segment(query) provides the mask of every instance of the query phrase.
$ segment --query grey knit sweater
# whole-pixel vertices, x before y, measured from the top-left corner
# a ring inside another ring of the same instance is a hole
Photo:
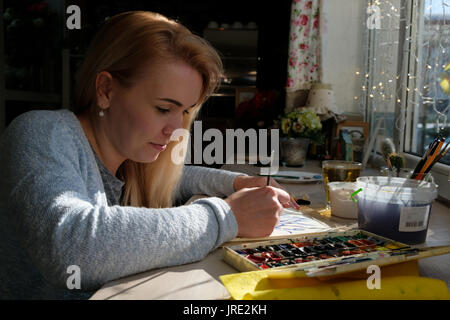
[[[212,197],[198,200],[189,205],[163,209],[150,209],[112,205],[121,186],[120,181],[113,182],[116,195],[106,194],[102,178],[107,179],[97,163],[94,153],[75,115],[67,110],[52,111],[33,111],[24,114],[13,120],[0,139],[0,299],[84,299],[89,297],[106,282],[150,269],[183,264],[200,260],[222,243],[237,236],[237,223],[229,206],[221,198],[234,192],[233,181],[238,174],[220,170],[185,165],[178,196],[185,200],[194,194],[206,194]],[[69,289],[68,282],[74,284],[74,272],[71,266],[79,267],[81,288]]]

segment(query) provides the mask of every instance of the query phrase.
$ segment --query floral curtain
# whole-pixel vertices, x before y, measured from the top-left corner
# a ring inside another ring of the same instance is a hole
[[[321,82],[321,54],[322,48],[321,43],[322,39],[321,30],[321,0],[293,0],[291,10],[291,20],[289,40],[287,83],[286,87],[287,95],[287,105],[289,109],[296,107],[294,100],[299,90],[310,89],[312,83]]]

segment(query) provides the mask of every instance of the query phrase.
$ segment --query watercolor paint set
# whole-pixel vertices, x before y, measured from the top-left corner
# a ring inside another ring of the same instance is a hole
[[[292,270],[305,276],[322,276],[361,270],[372,264],[383,265],[393,264],[436,255],[450,253],[450,246],[420,248],[413,248],[407,245],[363,230],[354,229],[343,232],[329,232],[304,235],[297,237],[263,241],[223,247],[223,260],[240,271],[273,270]]]

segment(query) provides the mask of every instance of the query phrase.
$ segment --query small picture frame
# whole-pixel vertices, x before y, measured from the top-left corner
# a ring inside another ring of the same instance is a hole
[[[357,121],[343,121],[345,122],[338,123],[336,129],[336,136],[338,137],[341,130],[345,129],[349,131],[358,131],[362,133],[367,143],[369,135],[369,125],[367,122]]]
[[[235,103],[235,107],[236,109],[239,105],[241,103],[245,101],[251,100],[256,94],[257,92],[257,88],[255,87],[242,87],[240,88],[236,88],[235,95],[236,99]]]
[[[344,160],[348,160],[362,162],[364,153],[367,152],[368,143],[369,137],[369,125],[367,122],[359,121],[343,121],[345,122],[338,123],[336,129],[336,136],[339,140],[341,130],[345,130],[350,134],[348,139],[352,136],[352,140],[351,144],[345,144],[345,153],[339,146],[336,151],[339,159],[342,156]],[[358,131],[360,135],[358,140],[354,136],[358,137]],[[361,139],[361,135],[362,136],[364,140]]]

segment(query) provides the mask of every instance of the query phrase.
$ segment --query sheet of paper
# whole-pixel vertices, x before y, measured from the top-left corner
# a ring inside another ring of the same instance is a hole
[[[283,215],[280,218],[280,222],[275,228],[271,236],[282,236],[299,234],[310,233],[323,232],[327,231],[331,229],[328,225],[320,221],[313,218],[307,216],[300,212],[296,213],[290,213],[289,211],[285,211]]]
[[[279,223],[274,229],[274,230],[270,236],[262,238],[236,238],[232,240],[237,242],[248,241],[258,241],[271,239],[284,238],[289,236],[293,236],[305,234],[331,231],[332,228],[325,223],[311,217],[299,211],[288,210],[284,210]]]
[[[261,238],[236,238],[230,241],[232,242],[253,241],[258,241],[271,239],[284,238],[288,236],[302,235],[305,234],[314,233],[331,231],[333,228],[321,221],[312,217],[309,215],[290,208],[284,210],[280,218],[280,221],[270,236]],[[185,205],[189,204],[198,199],[206,197],[205,195],[193,195]]]

